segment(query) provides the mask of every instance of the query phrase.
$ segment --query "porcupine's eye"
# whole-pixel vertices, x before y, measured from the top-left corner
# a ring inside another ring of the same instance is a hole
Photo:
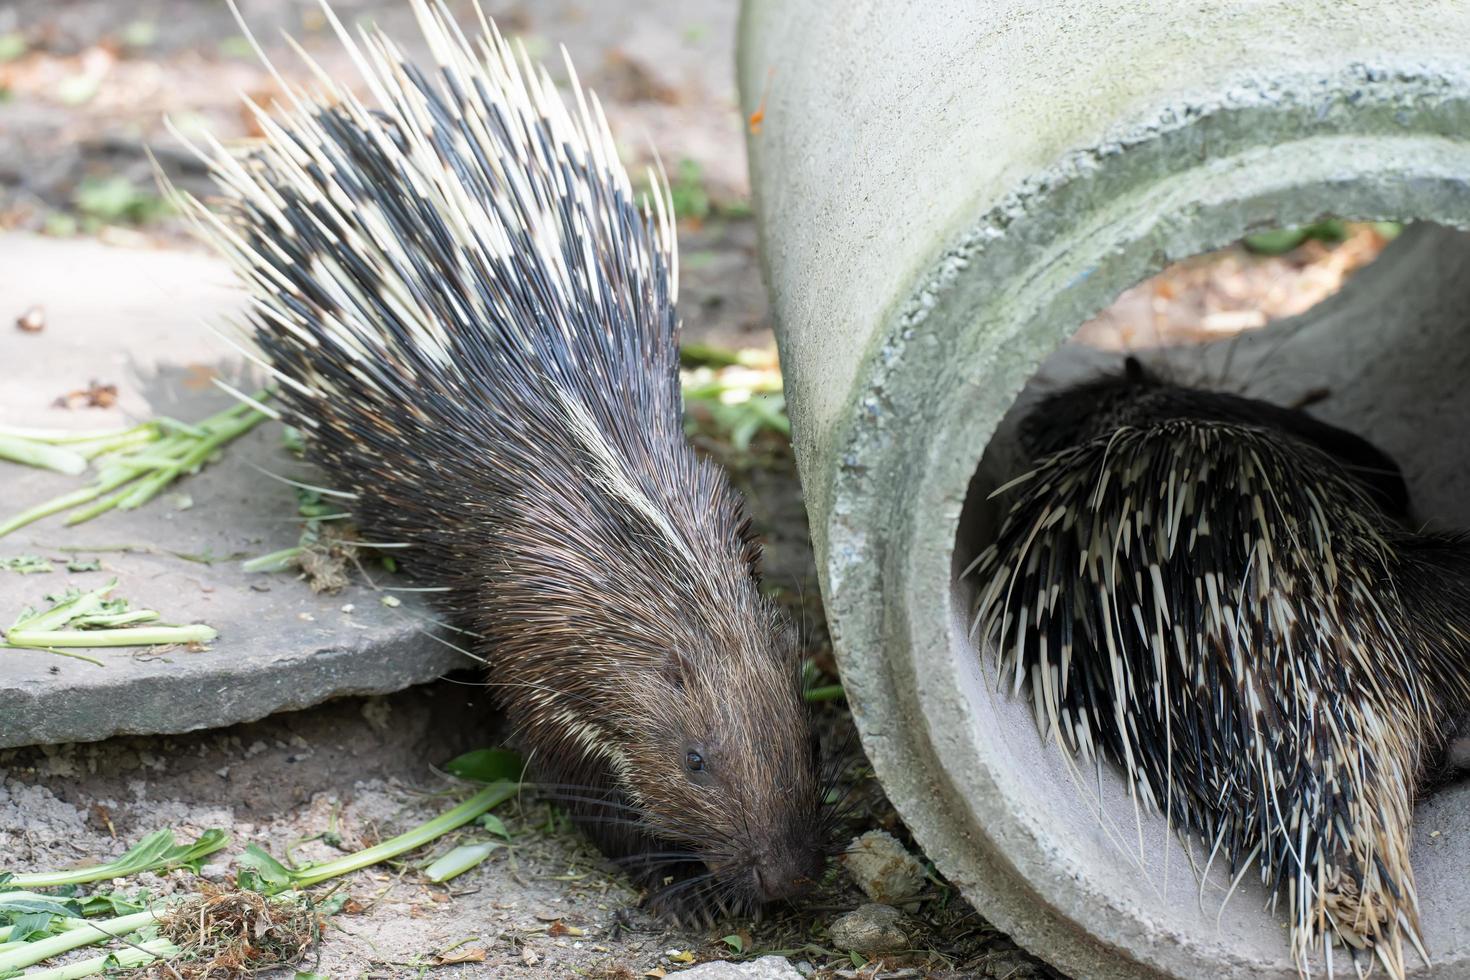
[[[700,785],[708,785],[712,779],[703,746],[693,745],[686,748],[684,759],[684,767],[690,780]]]

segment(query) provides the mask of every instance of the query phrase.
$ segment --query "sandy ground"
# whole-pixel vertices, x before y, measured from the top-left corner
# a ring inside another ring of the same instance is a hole
[[[446,808],[467,790],[435,769],[464,750],[499,743],[495,713],[469,675],[385,698],[351,699],[220,731],[0,752],[0,869],[54,869],[116,856],[141,835],[167,825],[183,835],[218,826],[232,833],[231,847],[203,869],[206,880],[230,881],[229,859],[252,841],[279,856],[321,860],[338,852],[316,837],[329,832],[347,849],[383,839]],[[840,872],[800,908],[713,929],[674,929],[637,910],[637,895],[545,804],[528,795],[498,808],[510,839],[487,863],[444,886],[429,885],[417,869],[425,854],[355,875],[343,884],[348,900],[302,968],[338,977],[393,977],[445,972],[488,976],[656,976],[692,961],[737,954],[721,937],[736,934],[744,956],[778,949],[822,976],[1054,976],[979,918],[935,875],[906,920],[911,949],[866,966],[828,945],[827,925],[864,899]],[[144,148],[151,145],[174,178],[202,189],[202,173],[162,130],[165,112],[182,131],[237,138],[252,132],[237,93],[267,100],[277,89],[255,62],[222,1],[150,0],[128,4],[18,0],[0,8],[0,188],[0,227],[96,235],[127,247],[192,247],[174,219],[158,215]],[[488,2],[489,11],[538,56],[565,42],[585,79],[601,93],[629,162],[648,161],[654,146],[675,173],[690,214],[682,223],[684,317],[689,338],[726,347],[766,347],[772,342],[757,262],[731,68],[736,4],[731,0],[666,0],[597,4]],[[1194,261],[1137,287],[1082,332],[1086,342],[1119,349],[1248,329],[1311,305],[1382,247],[1376,232],[1360,230],[1338,249],[1313,243],[1277,259],[1232,252]],[[769,445],[740,472],[769,545],[769,574],[798,614],[811,657],[831,668],[797,480],[787,451]],[[242,3],[246,16],[288,74],[301,74],[276,38],[285,26],[333,73],[348,74],[313,3],[261,0]],[[865,802],[851,830],[883,826],[907,841],[901,825],[855,755],[846,780]],[[337,4],[347,21],[376,18],[405,38],[413,36],[403,4],[374,1]],[[160,892],[197,889],[201,883],[184,873],[140,883]],[[849,722],[836,704],[825,706],[823,725],[840,744]],[[487,833],[476,829],[434,845],[431,855]]]

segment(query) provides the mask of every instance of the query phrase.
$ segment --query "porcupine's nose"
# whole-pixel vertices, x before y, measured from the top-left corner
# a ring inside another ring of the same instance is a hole
[[[794,899],[802,895],[814,885],[814,879],[804,862],[781,855],[762,855],[755,863],[752,870],[758,896],[765,902]]]

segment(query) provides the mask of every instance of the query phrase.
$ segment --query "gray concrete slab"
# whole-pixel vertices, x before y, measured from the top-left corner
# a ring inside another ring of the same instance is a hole
[[[428,611],[414,594],[397,594],[398,608],[382,604],[384,594],[357,583],[337,595],[316,595],[289,574],[246,575],[239,560],[296,544],[296,491],[261,470],[311,480],[311,471],[283,447],[280,425],[267,422],[227,449],[221,459],[136,511],[110,513],[68,529],[54,516],[0,539],[0,559],[31,553],[56,560],[54,573],[25,575],[0,570],[0,618],[7,626],[22,609],[70,586],[91,590],[117,577],[115,593],[178,623],[205,622],[220,633],[206,651],[83,650],[104,667],[43,652],[0,649],[0,747],[104,738],[123,733],[173,733],[246,721],[342,695],[392,691],[471,664],[466,656],[426,637]],[[206,381],[212,370],[241,387],[251,383],[238,357],[207,328],[239,306],[226,267],[202,255],[113,248],[90,240],[69,241],[14,235],[0,238],[0,420],[2,424],[80,429],[106,428],[161,414],[194,421],[229,405],[229,397]],[[0,511],[7,515],[82,485],[86,480],[0,462]],[[56,397],[95,380],[118,386],[118,405],[109,409],[52,407]],[[37,304],[44,308],[45,328],[37,334],[18,330],[12,320]],[[68,573],[64,560],[71,555],[101,560],[100,572]]]

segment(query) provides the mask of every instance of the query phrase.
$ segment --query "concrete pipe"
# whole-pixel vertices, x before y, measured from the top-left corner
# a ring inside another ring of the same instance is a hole
[[[1470,416],[1470,237],[1452,229],[1470,228],[1470,7],[1463,0],[1201,4],[1132,0],[1063,4],[1023,0],[864,0],[839,6],[815,0],[746,0],[738,59],[755,195],[801,474],[843,678],[865,747],[886,790],[931,859],[985,914],[1035,952],[1078,977],[1295,978],[1283,923],[1247,881],[1224,903],[1229,883],[1217,872],[1201,884],[1186,849],[1160,819],[1137,818],[1120,778],[1106,771],[1101,787],[1074,783],[1059,751],[1040,740],[1027,707],[996,690],[993,660],[966,636],[971,593],[957,574],[994,533],[990,495],[1014,456],[1008,423],[1025,394],[1092,363],[1065,344],[1081,322],[1167,263],[1228,244],[1253,230],[1334,216],[1421,221],[1331,301],[1223,349],[1206,348],[1193,367],[1216,384],[1287,403],[1313,389],[1330,393],[1313,411],[1374,440],[1402,462],[1418,510],[1447,526],[1470,527],[1470,467],[1462,432]],[[1413,977],[1470,977],[1470,788],[1461,783],[1419,803],[1414,857],[1432,966],[1411,966]]]

